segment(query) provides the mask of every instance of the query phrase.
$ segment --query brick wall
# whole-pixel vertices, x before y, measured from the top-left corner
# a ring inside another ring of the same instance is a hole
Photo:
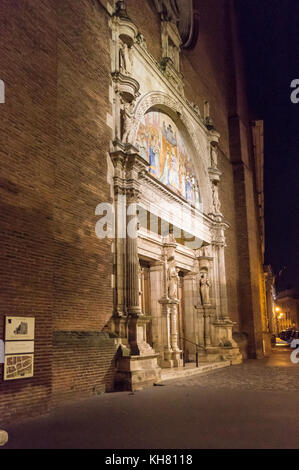
[[[111,111],[109,100],[110,66],[108,14],[96,0],[82,0],[79,7],[71,1],[58,2],[49,0],[40,1],[37,9],[30,0],[4,0],[0,6],[4,20],[1,29],[2,58],[1,63],[1,79],[6,83],[6,103],[0,107],[2,125],[0,130],[2,166],[0,183],[1,199],[1,261],[0,338],[3,338],[4,315],[34,316],[36,320],[35,371],[34,378],[5,382],[0,377],[0,424],[11,419],[43,412],[49,408],[52,393],[64,399],[85,389],[87,393],[111,386],[113,357],[115,350],[114,341],[99,341],[92,345],[83,335],[100,334],[112,314],[112,298],[111,277],[113,264],[110,241],[96,239],[94,228],[98,218],[95,214],[95,207],[101,202],[110,202],[110,187],[107,182],[107,153],[112,130],[106,125],[106,113]],[[81,331],[82,348],[78,340],[55,343],[60,331]],[[64,363],[73,368],[63,389],[62,383]],[[69,387],[70,375],[78,385]],[[80,386],[77,380],[80,375]]]
[[[51,390],[51,368],[53,293],[53,271],[55,256],[55,245],[53,237],[53,197],[56,143],[56,15],[49,1],[41,1],[39,8],[33,8],[32,1],[18,0],[3,0],[0,5],[1,13],[1,78],[6,84],[6,102],[0,106],[0,142],[1,166],[0,197],[1,201],[0,260],[1,291],[0,300],[0,339],[4,334],[4,315],[25,316],[32,316],[36,317],[35,373],[33,379],[24,379],[7,382],[2,381],[3,368],[0,364],[0,422],[16,415],[20,417],[46,410]]]
[[[55,365],[55,372],[53,375],[53,391],[52,406],[70,399],[79,398],[83,398],[95,394],[112,391],[114,386],[115,366],[116,345],[114,339],[109,337],[109,334],[104,332],[66,332],[60,331],[53,334],[53,362]]]
[[[1,203],[1,257],[0,338],[3,338],[4,315],[32,316],[36,317],[35,373],[33,378],[9,382],[0,381],[0,423],[13,418],[42,412],[61,400],[110,389],[113,380],[115,343],[102,331],[113,313],[111,279],[113,264],[110,240],[97,240],[94,230],[97,219],[94,208],[101,202],[110,201],[111,188],[107,182],[107,154],[112,133],[105,120],[112,108],[109,100],[110,70],[110,35],[107,10],[96,0],[72,1],[40,0],[37,9],[32,0],[1,0],[1,79],[6,83],[6,104],[0,105],[1,173],[0,185]],[[223,173],[220,194],[224,216],[230,225],[227,235],[227,277],[229,309],[237,329],[250,333],[252,350],[256,350],[256,339],[259,334],[261,258],[259,248],[254,195],[253,172],[247,157],[248,170],[243,168],[242,157],[251,153],[248,141],[248,122],[243,80],[234,73],[239,66],[231,47],[232,35],[230,29],[229,2],[225,0],[197,0],[200,17],[200,31],[198,43],[193,50],[182,52],[181,68],[185,78],[186,97],[200,106],[202,112],[205,99],[209,101],[216,129],[221,133],[219,165]],[[146,1],[141,9],[137,0],[127,0],[128,13],[146,37],[149,50],[156,59],[160,59],[160,21],[152,2]],[[245,135],[242,139],[232,130],[230,117],[235,114],[245,122]]]

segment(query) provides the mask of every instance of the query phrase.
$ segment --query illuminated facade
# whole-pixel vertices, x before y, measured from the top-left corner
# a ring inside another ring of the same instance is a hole
[[[0,421],[41,413],[63,401],[119,389],[136,389],[159,381],[167,369],[174,373],[187,361],[194,363],[198,350],[200,362],[237,364],[245,357],[259,358],[268,353],[269,327],[263,267],[263,122],[250,122],[237,33],[237,20],[233,0],[189,1],[182,3],[161,1],[65,0],[61,2],[42,2],[38,9],[25,2],[23,9],[17,9],[13,2],[7,2],[3,24],[4,40],[3,78],[6,87],[5,118],[0,130],[4,160],[0,189],[3,215],[1,274],[3,278],[0,317],[0,339],[5,340],[5,318],[9,316],[35,319],[34,356],[34,371],[31,377],[6,381],[1,363],[0,400]]]
[[[166,68],[159,68],[148,51],[145,40],[141,41],[139,31],[127,14],[124,3],[118,3],[119,10],[112,20],[113,41],[111,50],[113,85],[113,148],[110,154],[114,169],[114,183],[116,227],[132,225],[137,209],[139,213],[137,232],[122,239],[116,231],[115,247],[116,305],[109,327],[119,339],[121,352],[115,381],[118,388],[138,388],[160,379],[160,368],[175,368],[183,365],[183,357],[193,361],[199,348],[202,361],[213,361],[226,359],[235,364],[241,361],[240,351],[232,336],[233,323],[228,310],[225,258],[225,232],[228,227],[223,218],[219,196],[220,171],[218,167],[218,146],[220,135],[214,128],[207,108],[203,119],[198,107],[186,101],[183,90],[183,78],[180,72],[180,53],[181,39],[175,23],[167,21],[161,22],[162,48],[162,63]]]

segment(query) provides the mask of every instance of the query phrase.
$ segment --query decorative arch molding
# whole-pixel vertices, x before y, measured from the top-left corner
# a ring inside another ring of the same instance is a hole
[[[212,194],[210,181],[208,171],[207,155],[208,143],[208,137],[201,136],[195,129],[191,119],[187,114],[182,104],[176,99],[164,92],[156,91],[149,92],[142,96],[138,102],[134,110],[134,126],[132,126],[131,143],[135,144],[140,123],[146,113],[152,110],[160,111],[169,115],[183,132],[190,142],[191,147],[195,151],[192,160],[197,170],[200,184],[200,189],[203,205],[203,209],[205,213],[209,213],[212,206]]]

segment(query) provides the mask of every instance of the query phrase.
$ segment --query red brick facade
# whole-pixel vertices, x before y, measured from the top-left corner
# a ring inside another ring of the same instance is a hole
[[[112,132],[107,125],[107,114],[112,113],[109,99],[110,73],[110,42],[109,15],[102,2],[95,0],[70,1],[41,0],[36,7],[30,0],[2,0],[1,7],[3,18],[1,32],[1,78],[6,84],[6,102],[0,106],[1,120],[0,130],[2,165],[0,184],[1,200],[1,256],[0,339],[4,334],[4,315],[34,316],[36,320],[35,349],[35,373],[32,379],[3,382],[0,364],[0,424],[8,420],[43,412],[61,400],[112,390],[116,344],[103,330],[113,312],[113,291],[112,287],[113,257],[110,240],[98,240],[95,234],[95,208],[101,202],[111,201],[111,189],[107,179],[107,160]],[[243,96],[244,86],[238,74],[238,64],[234,55],[229,3],[225,0],[197,0],[197,7],[200,13],[200,33],[196,48],[182,52],[182,71],[184,75],[186,97],[203,108],[204,102],[209,100],[215,127],[221,134],[219,164],[223,173],[220,191],[224,219],[228,222],[226,258],[228,262],[227,279],[229,310],[238,330],[249,335],[250,355],[261,354],[262,341],[261,308],[263,293],[259,291],[262,269],[262,259],[259,241],[249,120]],[[149,50],[158,61],[160,53],[160,19],[151,1],[146,1],[126,0],[128,13],[147,40]],[[241,137],[240,122],[245,123],[245,134]]]

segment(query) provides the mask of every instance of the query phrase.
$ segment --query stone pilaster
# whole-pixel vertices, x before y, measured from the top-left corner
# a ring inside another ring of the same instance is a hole
[[[185,351],[187,356],[187,360],[195,360],[196,354],[196,348],[195,344],[199,344],[199,335],[200,329],[199,322],[197,317],[197,313],[196,306],[198,302],[197,288],[196,277],[196,273],[192,273],[184,275],[184,280],[183,284],[184,288],[184,302],[185,324],[185,338],[190,341],[192,341],[192,343],[185,341]],[[202,344],[203,347],[203,341]]]
[[[225,237],[224,232],[228,226],[224,223],[220,222],[216,222],[214,226],[212,244],[215,257],[214,258],[216,277],[215,282],[217,291],[216,296],[219,300],[219,310],[216,316],[210,324],[211,326],[211,346],[206,347],[206,350],[211,360],[221,356],[224,359],[230,360],[232,364],[240,363],[242,359],[239,349],[232,337],[232,331],[234,323],[230,319],[228,308],[226,281],[225,256]]]
[[[179,302],[178,298],[178,277],[175,259],[175,255],[176,243],[173,234],[171,234],[163,240],[163,296],[159,301],[162,309],[163,325],[163,337],[164,345],[163,358],[161,362],[163,367],[178,367],[182,365],[182,352],[179,348],[178,343],[178,306]]]
[[[139,269],[138,246],[138,233],[137,209],[137,205],[139,193],[139,188],[135,186],[127,189],[127,241],[126,245],[127,249],[126,263],[127,283],[127,311],[129,315],[140,315],[141,313],[139,298]]]
[[[116,236],[116,271],[117,287],[116,306],[113,324],[115,332],[127,334],[126,338],[121,337],[121,341],[115,383],[116,389],[123,390],[135,390],[154,383],[160,381],[160,369],[157,363],[157,355],[147,342],[146,331],[146,326],[150,319],[143,314],[140,307],[139,292],[139,274],[138,239],[138,218],[137,208],[140,191],[140,184],[139,179],[142,172],[147,170],[148,164],[143,158],[138,155],[136,149],[130,145],[125,145],[120,142],[115,142],[116,151],[111,153],[111,157],[115,167],[115,192],[118,202],[120,194],[122,198],[122,211],[116,210],[118,216]]]
[[[115,273],[114,306],[114,317],[124,317],[126,314],[126,222],[126,192],[125,169],[126,155],[122,146],[116,146],[115,151],[110,154],[114,167],[114,198],[115,220],[115,254],[114,269]]]

